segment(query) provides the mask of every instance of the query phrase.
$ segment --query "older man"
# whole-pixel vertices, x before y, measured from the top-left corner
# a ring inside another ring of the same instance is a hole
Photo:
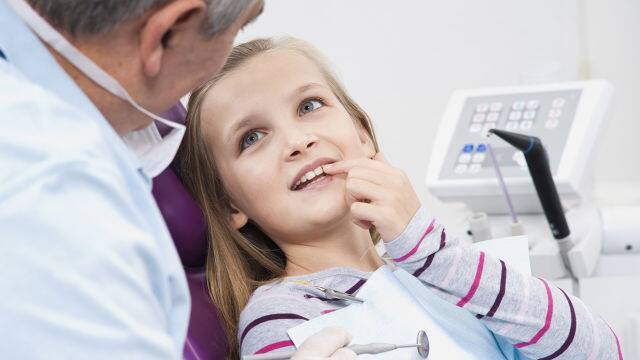
[[[0,357],[10,359],[178,359],[182,355],[190,307],[189,293],[178,255],[150,192],[150,179],[164,169],[173,157],[184,132],[180,125],[168,123],[175,130],[162,139],[151,120],[177,102],[179,98],[220,70],[239,30],[262,12],[262,1],[246,0],[2,0],[0,8]],[[314,345],[307,354],[321,354],[314,349],[321,347],[326,355],[345,344],[345,336],[335,337],[331,344]]]

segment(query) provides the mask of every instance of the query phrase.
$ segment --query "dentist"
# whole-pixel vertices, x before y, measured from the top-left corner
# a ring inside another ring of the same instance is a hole
[[[170,164],[184,134],[184,127],[154,115],[166,110],[192,89],[217,73],[224,63],[238,31],[261,13],[263,2],[251,0],[0,0],[0,357],[11,359],[179,359],[182,355],[190,309],[189,292],[177,252],[151,194],[151,179]],[[336,329],[329,329],[304,345],[296,358],[327,357],[349,342],[348,334]],[[166,137],[160,138],[154,122],[162,122],[173,129]],[[342,348],[332,358],[353,359],[356,355]]]

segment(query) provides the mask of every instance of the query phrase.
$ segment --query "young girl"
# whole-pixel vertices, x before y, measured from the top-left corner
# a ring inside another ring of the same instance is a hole
[[[207,220],[210,249],[208,256],[208,281],[213,302],[218,308],[230,341],[230,356],[289,350],[293,345],[286,332],[289,328],[350,304],[326,299],[308,283],[355,295],[373,271],[385,264],[372,247],[381,238],[391,261],[412,274],[446,300],[471,312],[495,334],[506,339],[526,357],[548,359],[622,359],[616,335],[601,318],[594,316],[584,304],[547,281],[518,273],[502,261],[467,247],[447,235],[445,229],[419,201],[405,174],[387,163],[378,148],[373,130],[366,113],[349,97],[317,52],[303,41],[288,38],[283,40],[259,39],[235,47],[221,73],[190,95],[187,139],[181,151],[184,180],[201,205]]]

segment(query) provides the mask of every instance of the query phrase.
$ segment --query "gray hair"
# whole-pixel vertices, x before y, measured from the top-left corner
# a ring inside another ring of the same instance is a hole
[[[140,16],[149,10],[164,5],[172,0],[27,0],[30,4],[42,14],[52,25],[73,35],[87,35],[104,33],[109,31],[118,24]],[[203,31],[209,36],[213,36],[227,29],[237,18],[243,10],[256,0],[205,0],[208,5],[208,20]]]

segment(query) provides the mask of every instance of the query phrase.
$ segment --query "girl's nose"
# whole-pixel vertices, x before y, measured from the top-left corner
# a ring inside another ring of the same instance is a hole
[[[308,133],[298,133],[297,135],[293,136],[289,139],[287,149],[285,154],[288,160],[292,160],[297,158],[301,156],[306,152],[313,148],[317,144],[318,140],[316,136]]]

